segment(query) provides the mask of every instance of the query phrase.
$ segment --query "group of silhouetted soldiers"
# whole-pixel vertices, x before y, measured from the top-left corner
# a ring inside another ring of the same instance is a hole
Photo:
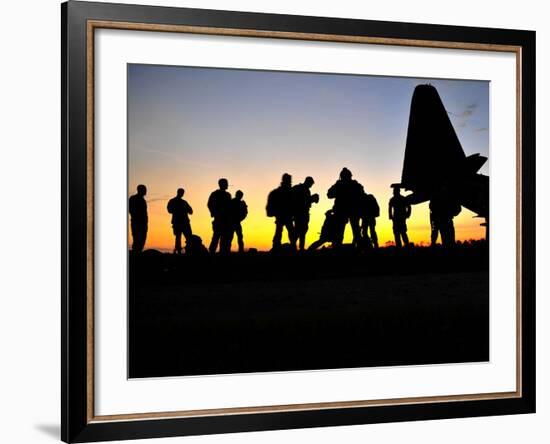
[[[380,209],[374,196],[365,192],[364,187],[353,178],[350,169],[343,168],[337,181],[328,190],[327,197],[334,200],[333,208],[326,212],[319,239],[308,247],[313,251],[329,241],[335,248],[342,245],[346,225],[350,224],[353,236],[352,245],[358,249],[378,248],[378,239],[376,231],[376,219],[380,214]],[[292,176],[286,172],[282,177],[280,186],[269,193],[266,209],[267,217],[275,217],[275,231],[272,244],[274,252],[281,248],[282,232],[286,229],[291,250],[304,250],[306,235],[309,229],[310,211],[312,205],[319,202],[319,194],[311,194],[311,189],[315,182],[311,176],[306,177],[303,183],[292,186]],[[218,189],[210,194],[207,205],[212,218],[212,238],[208,251],[214,255],[218,249],[221,254],[230,254],[233,239],[236,234],[239,252],[244,252],[244,242],[241,222],[247,217],[248,209],[242,191],[238,190],[233,198],[228,191],[228,180],[222,177],[218,182]],[[455,242],[453,219],[462,209],[446,187],[442,187],[439,193],[433,196],[430,202],[431,242],[434,246],[440,234],[443,246],[452,246]],[[183,188],[179,188],[175,197],[168,201],[167,210],[172,216],[171,222],[175,241],[174,253],[181,254],[183,249],[181,239],[183,234],[186,241],[185,253],[195,253],[205,249],[200,238],[193,234],[189,216],[193,214],[192,208],[183,198],[185,192]],[[148,217],[145,197],[147,190],[144,185],[138,185],[136,194],[129,198],[129,210],[131,218],[132,250],[139,253],[143,250],[147,233]],[[411,205],[407,197],[400,194],[400,186],[393,186],[393,195],[389,202],[389,218],[392,222],[396,247],[408,246],[407,220],[411,215]]]
[[[207,205],[213,220],[212,224],[213,234],[209,249],[210,253],[214,254],[219,247],[220,253],[226,254],[230,252],[233,236],[237,236],[239,252],[244,252],[244,243],[241,222],[246,218],[248,211],[246,203],[243,199],[243,192],[238,190],[233,199],[227,190],[228,186],[228,180],[223,178],[218,181],[219,188],[210,194]],[[167,210],[171,215],[171,223],[175,239],[174,254],[181,254],[183,249],[181,240],[184,235],[186,243],[185,252],[195,254],[202,253],[204,249],[201,238],[193,234],[189,216],[193,214],[193,210],[187,201],[183,199],[185,192],[184,188],[178,188],[176,196],[168,201]],[[147,204],[145,198],[147,191],[145,185],[138,185],[136,194],[129,198],[129,211],[131,218],[131,229],[133,241],[131,249],[135,252],[141,252],[144,248],[148,227]]]
[[[237,235],[238,247],[240,253],[244,252],[244,243],[241,223],[246,217],[248,213],[247,205],[243,199],[243,192],[238,190],[233,199],[227,190],[228,186],[228,180],[224,178],[218,180],[219,188],[210,194],[207,205],[213,220],[212,224],[213,234],[209,249],[210,254],[214,254],[219,247],[220,254],[229,254],[232,241],[235,234]]]
[[[330,187],[327,193],[327,197],[334,200],[334,207],[325,213],[325,221],[321,230],[320,238],[311,244],[309,250],[315,250],[327,242],[331,242],[336,248],[342,244],[346,225],[350,223],[353,234],[353,245],[359,248],[366,246],[378,247],[378,241],[375,228],[376,219],[379,215],[379,207],[373,195],[365,193],[363,186],[353,179],[351,171],[344,167],[340,174],[340,179]],[[280,247],[281,237],[284,226],[287,230],[292,250],[296,248],[296,242],[300,250],[305,249],[305,239],[309,226],[309,212],[312,204],[320,202],[318,194],[311,194],[310,189],[314,183],[313,178],[307,177],[302,184],[292,186],[292,180],[291,175],[284,173],[280,187],[272,191],[268,198],[267,215],[275,218],[276,227],[273,242],[274,251]]]
[[[292,186],[292,178],[289,173],[283,174],[280,186],[269,193],[266,209],[267,217],[275,217],[275,232],[272,244],[274,250],[280,249],[283,229],[286,228],[291,247],[295,250],[297,242],[299,250],[304,250],[305,246],[305,238],[309,228],[310,210],[312,203],[319,203],[319,194],[311,194],[310,190],[314,182],[313,177],[307,176],[303,183]]]

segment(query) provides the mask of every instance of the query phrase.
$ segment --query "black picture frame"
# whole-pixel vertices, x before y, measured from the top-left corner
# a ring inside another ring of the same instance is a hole
[[[61,437],[64,442],[82,442],[299,428],[528,413],[535,412],[535,110],[535,32],[527,31],[298,16],[70,1],[61,5],[62,102],[62,237],[62,295],[61,338],[62,342]],[[521,105],[521,193],[518,197],[521,203],[520,262],[521,268],[520,347],[521,371],[519,377],[522,392],[516,397],[493,399],[448,400],[354,407],[337,407],[314,410],[240,413],[228,415],[117,420],[97,420],[90,412],[94,402],[90,399],[90,375],[94,370],[88,358],[93,325],[90,315],[88,298],[90,281],[89,187],[88,174],[90,166],[87,150],[90,141],[87,79],[89,75],[87,40],[90,20],[263,31],[269,33],[292,33],[440,42],[457,42],[490,45],[511,45],[520,49]]]

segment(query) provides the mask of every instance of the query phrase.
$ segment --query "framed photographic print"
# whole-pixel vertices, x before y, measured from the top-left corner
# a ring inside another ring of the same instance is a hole
[[[535,32],[525,31],[68,1],[62,5],[62,188],[63,192],[62,337],[62,440],[76,442],[524,413],[535,412]]]

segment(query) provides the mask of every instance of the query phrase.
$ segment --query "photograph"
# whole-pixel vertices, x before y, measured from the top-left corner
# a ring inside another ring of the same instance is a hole
[[[127,144],[128,378],[146,378],[490,362],[489,246],[491,235],[489,208],[490,163],[490,82],[484,80],[406,77],[127,63]]]

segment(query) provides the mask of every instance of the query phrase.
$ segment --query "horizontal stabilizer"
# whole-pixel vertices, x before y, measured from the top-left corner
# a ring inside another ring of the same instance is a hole
[[[484,164],[486,163],[488,157],[482,156],[478,153],[479,154],[474,154],[467,157],[466,159],[466,163],[468,172],[474,173],[479,171]]]

